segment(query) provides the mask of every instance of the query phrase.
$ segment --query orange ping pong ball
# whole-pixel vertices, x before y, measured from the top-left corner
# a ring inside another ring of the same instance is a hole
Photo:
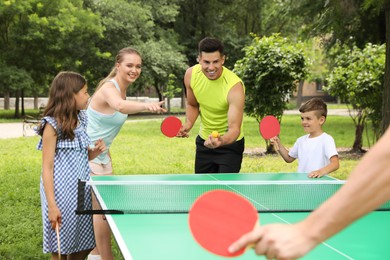
[[[219,133],[217,131],[213,131],[212,134],[213,137],[216,138],[218,137]]]

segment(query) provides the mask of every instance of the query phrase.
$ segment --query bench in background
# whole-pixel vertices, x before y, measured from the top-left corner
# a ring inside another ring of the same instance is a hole
[[[38,125],[40,121],[43,116],[43,113],[45,109],[45,106],[43,105],[42,104],[39,108],[39,112],[38,116],[35,117],[28,115],[25,116],[23,122],[23,136],[26,136],[26,133],[28,129],[32,129],[37,125]]]

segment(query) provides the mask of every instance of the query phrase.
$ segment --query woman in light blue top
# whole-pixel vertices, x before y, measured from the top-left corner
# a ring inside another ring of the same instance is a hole
[[[109,149],[111,145],[127,118],[128,114],[133,114],[145,111],[157,113],[167,112],[161,107],[164,101],[152,103],[135,102],[126,100],[126,91],[129,86],[138,79],[141,73],[142,60],[139,52],[132,48],[125,48],[120,50],[117,56],[115,65],[109,75],[100,82],[90,101],[87,111],[89,121],[87,131],[92,141],[102,139],[105,143],[107,148],[105,152],[101,154],[92,161],[90,161],[90,167],[93,175],[108,175],[112,174],[112,167]],[[96,247],[90,254],[89,259],[103,259],[108,260],[113,259],[111,248],[111,235],[110,230],[104,216],[98,215],[94,215],[94,229],[95,233]],[[99,208],[94,198],[93,203],[95,208]]]

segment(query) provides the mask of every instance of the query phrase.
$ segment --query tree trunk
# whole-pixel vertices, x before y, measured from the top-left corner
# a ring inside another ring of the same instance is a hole
[[[18,89],[17,91],[16,89],[15,96],[15,111],[14,118],[20,118],[19,104],[20,98],[20,89]]]
[[[181,107],[182,109],[186,108],[186,88],[183,82],[182,88],[183,88],[181,100]]]
[[[273,145],[266,141],[266,150],[265,154],[277,154],[277,153]]]
[[[383,91],[382,108],[382,118],[381,131],[380,135],[382,135],[390,125],[390,0],[387,0],[385,5],[386,27],[386,55],[385,70]]]
[[[25,116],[25,112],[24,99],[24,89],[21,89],[21,116],[23,117]]]
[[[157,83],[155,83],[154,86],[159,98],[159,101],[162,101],[163,100],[163,96],[159,88]]]
[[[359,123],[357,125],[356,123],[355,134],[355,140],[352,147],[352,151],[355,152],[359,153],[364,152],[363,148],[363,136],[364,126],[364,122],[360,122],[365,120],[359,119]]]
[[[167,98],[167,106],[168,114],[170,114],[171,110],[171,101],[170,103],[171,99],[169,98]]]
[[[4,110],[9,110],[10,108],[10,95],[9,91],[4,91]]]

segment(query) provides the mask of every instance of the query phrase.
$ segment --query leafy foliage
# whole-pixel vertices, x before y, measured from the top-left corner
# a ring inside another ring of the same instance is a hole
[[[182,89],[183,88],[179,87],[176,86],[177,82],[176,76],[173,74],[169,74],[168,81],[164,93],[163,91],[163,95],[167,98],[168,105],[167,103],[168,110],[168,113],[172,111],[171,110],[170,100],[176,96],[177,94],[181,93]]]
[[[347,103],[351,104],[352,108],[358,111],[358,117],[355,121],[357,127],[365,124],[365,117],[371,119],[374,130],[376,130],[376,136],[379,137],[380,122],[382,115],[382,102],[385,60],[385,45],[381,45],[367,44],[363,50],[355,46],[351,49],[346,46],[340,46],[336,50],[337,57],[335,61],[335,66],[327,78],[328,84],[325,88],[330,94],[338,96]]]
[[[102,28],[97,16],[88,10],[82,9],[82,0],[60,0],[55,2],[48,0],[37,1],[33,0],[27,1],[0,1],[0,28],[0,57],[6,67],[12,68],[15,67],[30,75],[25,77],[25,81],[22,85],[20,81],[12,84],[14,89],[24,89],[26,95],[46,94],[49,83],[54,75],[61,70],[75,70],[83,73],[83,56],[94,56],[96,48],[90,38],[101,37]],[[5,87],[1,83],[0,88]],[[27,89],[26,85],[30,85]]]
[[[29,89],[33,82],[31,76],[26,70],[17,68],[16,66],[6,66],[3,61],[2,63],[0,60],[0,85],[4,86],[4,89],[13,90],[17,88]]]
[[[255,117],[259,123],[265,115],[275,115],[280,121],[283,112],[286,108],[289,97],[296,88],[297,81],[304,79],[306,72],[306,67],[305,58],[300,44],[296,44],[276,34],[269,37],[260,37],[253,35],[253,40],[251,45],[245,47],[245,57],[235,64],[234,70],[237,74],[244,82],[246,90],[246,97],[245,112],[250,116]]]
[[[314,81],[318,82],[322,82],[325,78],[329,71],[329,57],[324,54],[326,54],[321,42],[320,38],[316,37],[307,40],[303,43],[304,45],[303,51],[306,58],[308,72],[307,76],[307,80],[310,82]]]
[[[143,79],[139,82],[149,86],[154,86],[159,96],[159,99],[162,100],[163,96],[163,91],[169,79],[169,75],[173,74],[177,77],[182,77],[186,68],[185,56],[179,52],[170,44],[164,40],[156,41],[151,40],[143,44],[140,50],[143,54],[143,65],[144,63],[143,72]]]
[[[316,36],[322,37],[323,45],[329,48],[338,42],[345,44],[355,44],[362,48],[367,42],[378,43],[383,43],[385,40],[385,36],[383,4],[384,0],[357,0],[339,1],[337,0],[323,1],[301,0],[285,5],[291,5],[287,9],[289,14],[295,19],[304,20],[298,25],[301,29],[300,36],[306,38]]]
[[[100,18],[105,29],[103,33],[104,37],[95,42],[99,49],[111,54],[110,59],[102,60],[103,64],[99,65],[94,77],[102,78],[106,76],[108,72],[115,62],[113,59],[119,49],[129,46],[136,48],[142,54],[143,61],[142,77],[130,88],[129,93],[133,95],[146,87],[154,86],[160,98],[162,90],[168,80],[168,74],[173,73],[178,77],[184,75],[184,71],[186,67],[186,58],[181,52],[182,48],[177,42],[177,35],[172,29],[171,23],[174,22],[179,8],[177,3],[181,0],[169,1],[135,1],[119,0],[115,1],[109,0],[91,0],[87,2],[87,7],[101,15]],[[92,86],[96,86],[96,78]]]

